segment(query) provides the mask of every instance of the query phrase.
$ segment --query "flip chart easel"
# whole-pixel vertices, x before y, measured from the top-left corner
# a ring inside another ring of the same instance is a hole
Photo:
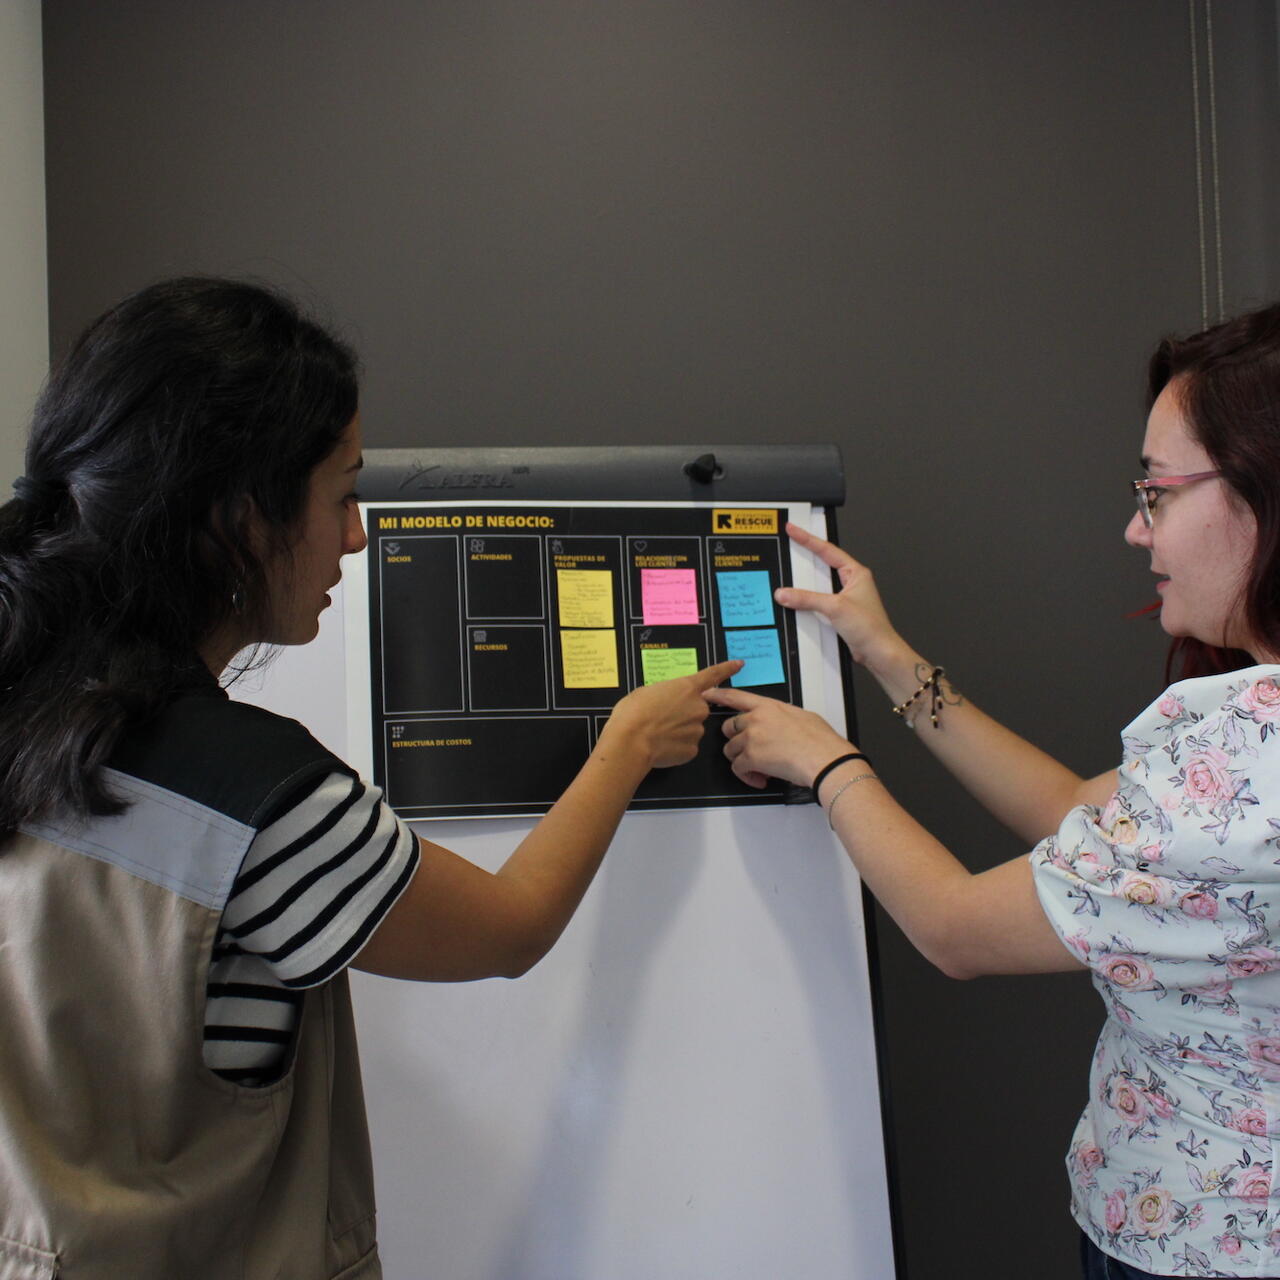
[[[421,986],[353,975],[379,1194],[380,1235],[387,1280],[641,1280],[730,1276],[751,1280],[884,1280],[897,1274],[869,946],[861,885],[816,806],[780,787],[763,800],[710,794],[718,743],[711,734],[688,785],[670,782],[626,815],[596,883],[553,953],[520,981]],[[480,715],[534,724],[604,715],[617,690],[566,710],[550,704],[573,693],[555,673],[517,709],[479,710],[466,662],[495,653],[478,645],[527,645],[553,669],[564,632],[595,633],[590,681],[607,681],[616,660],[621,687],[675,661],[669,651],[705,645],[698,660],[721,658],[734,632],[775,630],[784,691],[841,726],[853,710],[833,635],[807,615],[767,620],[756,580],[717,578],[707,522],[692,620],[688,579],[668,581],[675,594],[632,597],[626,583],[554,578],[560,573],[637,571],[642,562],[623,528],[617,561],[574,559],[569,526],[538,530],[539,599],[531,588],[510,619],[474,618],[464,594],[489,580],[464,557],[525,554],[508,545],[467,552],[465,522],[369,530],[454,538],[439,563],[454,555],[461,592],[420,602],[422,629],[402,628],[395,645],[432,642],[462,656],[455,704],[373,710],[374,649],[389,642],[370,621],[371,573],[397,569],[371,557],[347,578],[313,645],[285,653],[244,696],[298,718],[364,772],[385,771],[395,726],[421,744],[477,739]],[[601,506],[621,522],[708,521],[713,510],[773,511],[832,537],[832,509],[843,502],[843,472],[834,446],[368,451],[360,489],[367,514],[416,511],[441,517],[577,511],[595,539]],[[532,826],[534,808],[518,816],[423,821],[422,834],[494,870]],[[786,577],[797,585],[824,590],[830,574],[806,554],[787,551]],[[495,677],[479,699],[513,696]],[[686,628],[662,655],[661,627]],[[424,702],[448,702],[453,688],[421,693]],[[721,573],[763,573],[755,559]],[[494,522],[503,539],[531,529]],[[558,610],[554,589],[572,594],[568,613]]]

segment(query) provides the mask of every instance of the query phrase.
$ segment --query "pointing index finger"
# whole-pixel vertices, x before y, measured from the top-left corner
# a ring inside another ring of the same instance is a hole
[[[748,692],[743,689],[711,689],[704,692],[704,697],[713,704],[729,707],[737,711],[747,711],[763,702],[768,701],[761,695]]]
[[[708,691],[740,671],[745,664],[742,659],[732,659],[708,667],[689,677],[700,691]]]

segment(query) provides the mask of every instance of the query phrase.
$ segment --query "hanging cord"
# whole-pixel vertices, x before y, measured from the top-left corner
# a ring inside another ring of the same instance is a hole
[[[1207,82],[1208,112],[1208,143],[1213,226],[1214,254],[1213,268],[1216,288],[1217,322],[1225,320],[1225,299],[1219,146],[1216,94],[1216,63],[1213,34],[1212,0],[1204,0],[1205,77]],[[1195,154],[1202,326],[1207,328],[1211,319],[1210,302],[1207,217],[1206,213],[1205,144],[1201,105],[1200,44],[1196,7],[1197,0],[1188,0]]]
[[[1217,321],[1221,324],[1225,319],[1220,186],[1217,114],[1216,109],[1215,64],[1212,16],[1213,0],[1205,0],[1206,56],[1209,96],[1210,132],[1210,150],[1211,154],[1217,287]]]
[[[1202,139],[1198,58],[1198,38],[1196,18],[1196,0],[1188,0],[1193,106],[1199,252],[1202,328],[1208,328],[1208,293],[1204,198]]]

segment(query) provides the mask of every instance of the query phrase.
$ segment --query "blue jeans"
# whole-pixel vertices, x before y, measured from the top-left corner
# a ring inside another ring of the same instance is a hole
[[[1098,1249],[1087,1235],[1082,1232],[1080,1238],[1081,1242],[1080,1255],[1084,1280],[1166,1280],[1115,1259]]]
[[[1082,1231],[1080,1252],[1083,1280],[1167,1280],[1166,1277],[1156,1276],[1113,1258],[1099,1250]]]

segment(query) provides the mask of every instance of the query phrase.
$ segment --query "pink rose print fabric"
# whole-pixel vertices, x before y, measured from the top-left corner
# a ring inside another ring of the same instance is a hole
[[[1088,1101],[1067,1158],[1075,1218],[1102,1250],[1156,1275],[1247,1277],[1280,1275],[1280,1188],[1272,1185],[1280,1136],[1280,667],[1262,666],[1174,685],[1125,729],[1118,790],[1103,809],[1081,805],[1030,855],[1040,901],[1066,946],[1090,968],[1108,1014],[1092,1062]]]

